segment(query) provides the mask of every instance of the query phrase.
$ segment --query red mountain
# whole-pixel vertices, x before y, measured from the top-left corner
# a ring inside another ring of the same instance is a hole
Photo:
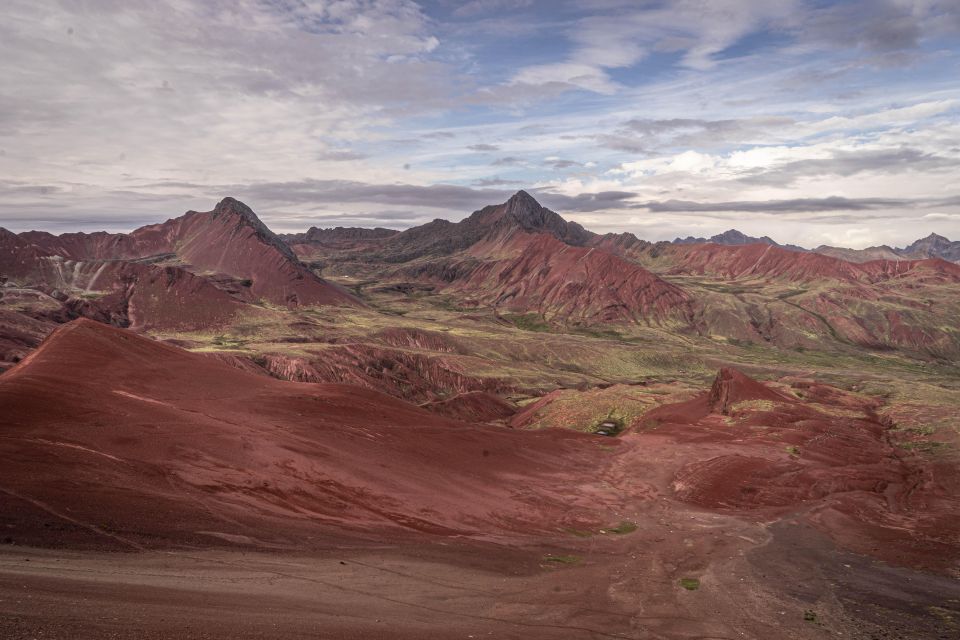
[[[564,431],[524,432],[452,421],[379,393],[346,385],[290,383],[244,372],[218,361],[84,319],[59,327],[36,351],[0,378],[0,413],[3,417],[3,436],[0,440],[0,503],[5,535],[22,544],[138,547],[232,542],[309,546],[309,538],[338,528],[398,535],[408,530],[436,534],[523,536],[531,532],[550,531],[583,513],[576,494],[606,458],[596,447],[583,445],[589,437]],[[582,503],[598,506],[593,494]]]
[[[691,315],[690,299],[681,289],[662,280],[639,265],[620,258],[604,250],[584,247],[597,236],[538,204],[527,192],[520,191],[503,204],[487,207],[456,223],[439,220],[390,236],[360,250],[328,254],[331,263],[358,265],[358,272],[384,279],[411,279],[429,282],[441,290],[464,298],[466,304],[483,304],[502,311],[539,314],[552,321],[575,324],[642,322],[689,322]]]
[[[813,252],[801,253],[766,244],[756,244],[729,246],[713,244],[696,244],[672,246],[666,253],[674,264],[672,273],[717,275],[732,279],[750,277],[760,277],[801,282],[828,279],[851,282],[874,283],[901,277],[910,274],[956,282],[960,281],[960,266],[940,259],[912,260],[876,260],[860,263],[854,263]]]
[[[222,280],[233,280],[246,285],[252,298],[285,305],[339,304],[358,304],[350,294],[318,277],[305,266],[284,243],[263,224],[249,207],[232,198],[225,198],[210,212],[191,211],[180,217],[163,223],[140,228],[129,234],[74,233],[57,236],[42,232],[29,232],[19,236],[47,253],[76,261],[161,259],[201,276]]]
[[[427,224],[409,229],[388,239],[376,256],[385,263],[397,263],[408,262],[417,258],[447,256],[465,250],[484,239],[514,229],[535,233],[546,233],[565,243],[576,245],[583,245],[594,235],[575,223],[566,221],[556,213],[543,207],[525,191],[519,191],[503,204],[489,206],[475,212],[460,222],[452,223],[445,220],[435,220]]]
[[[465,255],[481,260],[475,268],[449,285],[446,290],[461,292],[468,297],[504,310],[520,312],[536,312],[547,318],[584,325],[624,322],[658,322],[670,319],[688,323],[691,316],[691,301],[684,291],[635,264],[598,249],[571,246],[546,233],[531,233],[512,228],[500,236],[495,236],[473,246]]]

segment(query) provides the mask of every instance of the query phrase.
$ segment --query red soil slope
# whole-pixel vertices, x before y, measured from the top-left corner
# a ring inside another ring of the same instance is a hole
[[[845,547],[903,563],[950,570],[960,555],[960,500],[953,490],[957,482],[957,468],[898,448],[891,441],[889,424],[877,418],[878,401],[806,380],[795,380],[790,391],[773,389],[729,368],[721,371],[711,390],[687,402],[658,407],[637,421],[637,447],[656,459],[654,442],[670,451],[670,458],[678,463],[671,485],[675,498],[704,508],[741,513],[770,519],[800,513]]]
[[[448,399],[435,401],[423,404],[422,407],[435,413],[456,419],[473,422],[489,422],[506,419],[513,415],[517,410],[506,401],[491,393],[480,391],[462,393]]]
[[[580,435],[561,431],[531,433],[451,421],[382,394],[349,386],[290,383],[244,372],[220,362],[88,320],[78,320],[57,329],[36,351],[0,378],[0,457],[0,512],[5,534],[17,543],[38,544],[155,546],[221,540],[309,547],[311,537],[337,530],[399,535],[406,531],[498,537],[552,531],[604,503],[603,495],[580,489],[601,463],[601,454]]]
[[[50,302],[61,305],[60,312],[49,317],[59,322],[80,316],[92,318],[140,330],[154,328],[181,329],[206,329],[227,323],[239,309],[244,295],[231,294],[219,284],[178,267],[123,260],[79,260],[67,259],[0,228],[0,278],[32,290],[35,295],[47,295]]]
[[[960,282],[960,266],[940,259],[912,260],[876,260],[860,263],[854,263],[812,252],[801,253],[765,244],[726,246],[714,244],[675,245],[664,250],[671,252],[675,262],[674,273],[681,273],[717,275],[729,278],[760,277],[789,280],[800,282],[825,279],[869,283],[881,282],[909,274],[946,282]]]
[[[489,238],[473,246],[467,253],[469,268],[454,270],[461,272],[445,289],[461,293],[480,303],[489,304],[506,311],[538,313],[548,318],[578,324],[633,322],[656,323],[671,320],[686,323],[691,319],[691,301],[685,292],[637,265],[601,250],[568,245],[549,234],[510,229],[507,233]]]

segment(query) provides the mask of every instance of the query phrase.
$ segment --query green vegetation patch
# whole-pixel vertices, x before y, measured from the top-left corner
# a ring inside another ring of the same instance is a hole
[[[746,411],[768,412],[773,410],[776,406],[775,402],[768,400],[745,400],[733,404],[730,408],[730,413],[740,413]]]
[[[242,349],[247,343],[247,341],[230,336],[218,335],[211,340],[212,345],[226,349]]]
[[[697,578],[681,578],[679,581],[679,585],[683,588],[690,591],[695,591],[699,589],[700,585],[700,580]]]
[[[638,529],[638,525],[632,522],[627,521],[623,521],[615,527],[603,529],[603,533],[607,533],[620,535],[632,533]]]
[[[600,339],[609,340],[623,341],[627,339],[621,332],[610,329],[598,329],[590,327],[577,327],[573,329],[573,333],[582,336]],[[637,338],[636,341],[643,342],[643,338]]]
[[[533,313],[525,314],[505,314],[500,317],[509,322],[518,328],[525,331],[542,332],[549,332],[553,329],[539,314]]]
[[[900,445],[902,449],[917,451],[925,453],[932,453],[946,450],[950,446],[948,443],[936,441],[916,441],[914,442],[907,442]]]

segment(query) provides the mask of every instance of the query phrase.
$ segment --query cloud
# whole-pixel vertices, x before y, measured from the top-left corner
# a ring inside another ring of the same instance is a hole
[[[501,148],[499,146],[491,144],[483,144],[479,144],[469,145],[467,148],[473,151],[480,152],[486,152],[497,151]]]
[[[745,183],[784,186],[790,185],[802,178],[814,178],[822,176],[838,176],[847,177],[866,172],[872,172],[903,175],[915,172],[934,172],[944,169],[957,169],[959,159],[942,156],[912,148],[889,149],[858,151],[836,151],[828,158],[800,160],[766,168],[757,168],[738,180]]]
[[[465,213],[489,204],[503,202],[513,193],[508,190],[477,188],[448,184],[418,185],[397,183],[393,184],[381,184],[342,180],[313,180],[306,180],[250,184],[221,185],[216,189],[225,195],[231,195],[250,204],[263,203],[273,208],[282,208],[291,205],[307,205],[311,207],[325,207],[331,205],[368,204],[415,207],[445,210],[454,214]]]
[[[471,0],[464,3],[453,11],[452,15],[459,18],[467,18],[486,13],[510,11],[529,7],[533,4],[533,0]]]
[[[769,139],[778,131],[797,123],[793,118],[782,116],[758,116],[749,118],[714,120],[681,118],[659,119],[646,119],[636,118],[626,121],[612,133],[606,133],[596,136],[596,140],[603,146],[616,150],[639,153],[652,153],[669,149],[691,148],[704,149],[717,148],[732,143],[747,143]]]
[[[0,8],[0,146],[6,153],[0,160],[0,173],[27,178],[28,168],[43,168],[49,178],[99,180],[107,187],[118,187],[122,174],[167,177],[177,174],[207,176],[212,180],[321,170],[325,162],[359,159],[364,153],[354,145],[397,114],[422,113],[449,103],[452,68],[432,57],[438,43],[418,5],[404,0],[355,0],[345,3],[180,0],[175,7],[103,0],[46,5],[14,0]]]
[[[531,65],[521,69],[511,79],[512,85],[565,85],[602,94],[613,94],[623,86],[611,77],[610,70],[628,68],[636,64],[654,52],[682,53],[681,64],[692,69],[707,70],[716,64],[715,56],[732,46],[742,38],[769,24],[788,17],[799,5],[799,0],[713,0],[707,3],[690,0],[677,0],[662,5],[651,3],[612,3],[609,11],[598,11],[570,24],[565,33],[573,44],[573,50],[565,61]]]
[[[554,208],[558,211],[573,212],[591,212],[608,210],[637,208],[631,201],[637,194],[632,192],[616,191],[607,191],[595,193],[585,193],[572,196],[560,194],[544,189],[534,189],[534,196],[546,206]]]
[[[951,7],[948,2],[898,2],[894,0],[860,0],[823,6],[811,10],[797,30],[803,40],[823,43],[840,47],[858,46],[876,52],[889,52],[916,49],[924,35],[932,26],[932,22],[942,22],[960,14],[955,4]]]
[[[785,200],[716,202],[698,202],[674,200],[645,202],[637,206],[653,212],[693,213],[714,212],[744,212],[773,214],[784,213],[800,213],[846,211],[862,211],[914,206],[919,203],[903,199],[865,198],[854,199],[835,196],[823,198],[801,198]]]
[[[555,158],[547,158],[543,163],[553,169],[558,170],[584,166],[583,163],[576,161],[567,159]]]
[[[328,150],[317,153],[317,158],[320,160],[336,161],[336,162],[357,160],[361,160],[370,157],[366,154],[348,150]]]
[[[522,181],[505,179],[498,177],[494,177],[490,178],[481,178],[472,181],[473,186],[480,187],[493,187],[504,186],[519,185],[523,184]]]

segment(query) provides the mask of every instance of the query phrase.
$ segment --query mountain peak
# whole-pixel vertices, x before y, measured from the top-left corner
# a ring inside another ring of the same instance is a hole
[[[541,207],[540,203],[531,195],[524,190],[519,190],[507,201],[507,205],[531,207]]]
[[[696,238],[689,236],[686,238],[678,238],[673,241],[674,244],[696,244],[711,243],[730,246],[752,244],[765,244],[775,246],[781,246],[773,240],[767,236],[759,237],[760,238],[749,236],[735,229],[730,229],[722,233],[717,234],[709,238]],[[786,248],[794,249],[793,245],[787,245]]]
[[[244,203],[231,197],[225,197],[215,206],[211,213],[215,218],[226,215],[228,216],[232,215],[241,217],[252,224],[266,229],[266,227],[252,209]]]
[[[523,224],[533,226],[542,226],[548,212],[538,201],[525,191],[520,190],[509,199],[505,204],[505,215],[514,217]]]
[[[261,240],[271,245],[291,261],[299,263],[299,260],[288,246],[272,231],[266,226],[249,206],[238,200],[229,196],[223,198],[209,214],[214,220],[222,217],[233,218],[239,218],[240,222],[253,228]]]
[[[502,205],[491,210],[501,214],[496,217],[501,220],[509,220],[514,222],[524,229],[530,231],[545,231],[569,244],[580,245],[585,244],[588,233],[577,223],[567,221],[558,214],[544,207],[532,196],[521,189]]]

